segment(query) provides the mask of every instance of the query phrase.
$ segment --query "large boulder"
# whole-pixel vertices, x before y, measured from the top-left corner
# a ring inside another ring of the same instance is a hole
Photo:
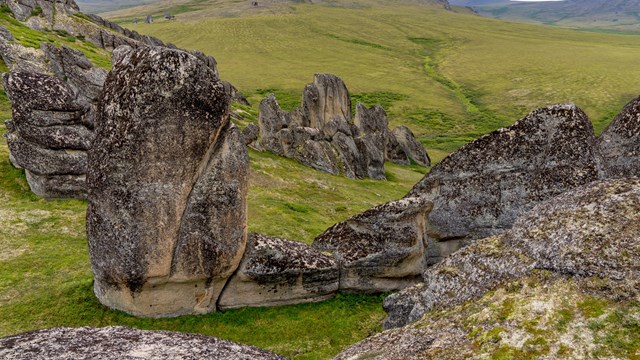
[[[623,179],[610,181],[599,181],[567,192],[540,204],[519,218],[511,230],[496,237],[484,239],[454,254],[440,263],[426,270],[424,274],[424,284],[392,295],[385,300],[384,306],[388,314],[385,324],[387,328],[401,326],[420,319],[424,313],[436,308],[450,307],[478,297],[509,279],[524,277],[535,269],[548,271],[578,279],[599,278],[609,282],[605,295],[617,300],[633,298],[640,293],[640,179]]]
[[[395,248],[388,246],[388,237],[393,237],[393,241],[410,247],[419,246],[419,253],[425,257],[424,261],[414,262],[413,273],[419,265],[430,266],[477,239],[501,233],[510,228],[517,217],[537,204],[563,192],[598,179],[602,176],[595,136],[590,122],[582,111],[572,104],[562,104],[536,110],[510,127],[495,131],[466,145],[435,166],[405,197],[408,217],[398,217],[398,211],[393,211],[401,202],[394,202],[368,210],[329,229],[316,240],[318,244],[339,242],[343,252],[361,248],[363,243],[371,253],[395,253]],[[381,224],[393,224],[394,228],[421,229],[418,231],[380,231]],[[369,281],[370,275],[353,272],[350,277],[362,276],[362,281]],[[387,290],[386,286],[377,290]]]
[[[286,360],[283,357],[255,347],[203,335],[164,331],[141,330],[123,327],[107,327],[103,328],[81,327],[77,328],[60,327],[29,332],[0,339],[0,358],[16,360],[65,360],[69,359],[80,360],[135,359],[171,359],[194,360],[202,359],[221,360]]]
[[[360,146],[360,151],[366,162],[366,169],[368,177],[378,180],[386,180],[384,169],[384,165],[387,139],[389,135],[388,122],[386,113],[382,107],[378,105],[368,108],[359,102],[356,106],[356,114],[354,120],[354,124],[360,133],[360,137],[356,140]]]
[[[607,176],[613,178],[636,177],[640,176],[640,96],[627,104],[623,110],[612,122],[600,136],[598,140],[599,149],[603,159],[603,164],[606,169]]]
[[[426,219],[429,229],[426,241],[436,251],[431,254],[429,263],[435,263],[452,252],[476,239],[498,234],[510,228],[517,217],[540,202],[573,188],[599,179],[602,175],[598,153],[595,146],[596,140],[591,123],[583,111],[572,104],[561,104],[538,109],[509,127],[497,130],[479,138],[461,148],[436,165],[409,193],[408,197],[422,196],[433,197],[434,205]],[[438,248],[448,249],[438,252]]]
[[[425,234],[424,217],[432,205],[423,198],[407,198],[376,207],[331,227],[315,239],[312,246],[316,249],[335,253],[340,269],[340,290],[351,292],[381,292],[401,289],[420,282],[425,260],[425,249],[423,241]]]
[[[321,301],[333,297],[338,290],[339,282],[339,271],[334,259],[302,243],[278,238],[270,237],[260,234],[250,233],[247,248],[243,259],[237,271],[227,284],[220,298],[218,306],[222,309],[250,306],[271,306]]]
[[[94,290],[99,300],[107,306],[141,316],[159,317],[215,311],[218,295],[239,264],[246,244],[246,199],[248,168],[248,155],[237,128],[230,123],[228,115],[229,101],[215,72],[195,57],[185,52],[157,47],[149,47],[131,51],[119,58],[107,80],[99,108],[95,142],[89,153],[87,233],[93,273],[95,277]]]
[[[501,235],[481,240],[425,271],[425,284],[394,294],[386,299],[384,305],[389,314],[385,327],[405,326],[385,331],[350,347],[334,359],[454,359],[505,356],[513,359],[519,354],[544,358],[590,358],[597,354],[610,354],[618,359],[632,357],[637,350],[636,346],[626,346],[625,337],[637,333],[637,306],[632,300],[640,297],[640,179],[628,179],[594,183],[572,190],[539,205],[519,218],[511,230]],[[600,341],[613,335],[617,341]]]
[[[347,122],[351,120],[351,102],[349,93],[347,88],[343,81],[338,77],[332,74],[315,74],[313,83],[306,85],[303,93],[301,110],[302,114],[302,125],[319,129],[323,132],[326,124],[335,119],[341,119]]]

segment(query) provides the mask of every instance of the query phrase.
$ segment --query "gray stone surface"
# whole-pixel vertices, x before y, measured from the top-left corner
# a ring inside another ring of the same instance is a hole
[[[29,332],[0,339],[0,358],[8,360],[97,360],[120,359],[126,360],[143,359],[170,359],[193,360],[207,359],[216,360],[285,360],[285,358],[258,348],[203,335],[164,331],[139,330],[123,327],[109,327],[101,328],[83,327],[75,328],[60,327]]]
[[[387,145],[390,135],[386,113],[380,106],[367,107],[357,103],[355,119],[351,120],[351,100],[346,86],[342,80],[332,74],[316,74],[313,82],[304,88],[301,107],[295,109],[290,113],[281,109],[274,95],[270,94],[261,101],[259,114],[260,134],[256,149],[270,151],[282,156],[295,159],[303,164],[334,175],[341,174],[349,178],[360,179],[367,177],[378,180],[385,180],[384,163],[387,153]],[[424,149],[408,130],[411,138],[404,142],[409,144],[420,159],[428,158]],[[405,153],[406,160],[399,163],[408,164],[408,158]],[[400,144],[396,141],[397,148],[403,151]],[[392,157],[391,161],[398,162],[397,157]]]
[[[400,126],[393,129],[393,137],[397,140],[400,147],[407,156],[417,164],[423,166],[427,167],[431,165],[429,157],[422,144],[418,142],[410,129],[405,126]]]
[[[334,296],[339,286],[339,273],[337,265],[334,259],[302,243],[283,239],[266,236],[261,234],[251,233],[248,240],[247,247],[244,257],[237,271],[227,284],[220,298],[218,306],[222,309],[249,306],[270,306],[322,301]]]
[[[506,280],[527,276],[533,269],[544,270],[574,278],[578,280],[592,278],[606,279],[611,286],[600,289],[603,295],[616,300],[632,299],[640,293],[640,248],[638,240],[640,236],[640,179],[622,179],[596,182],[569,191],[540,204],[519,218],[512,229],[503,234],[482,240],[457,252],[442,262],[426,270],[424,274],[424,284],[399,292],[385,299],[384,306],[388,314],[385,324],[386,328],[402,326],[421,318],[424,313],[436,308],[446,308],[477,298]]]
[[[390,311],[385,327],[404,326],[385,331],[351,346],[336,356],[336,360],[357,359],[461,359],[505,355],[504,349],[510,349],[509,354],[531,354],[542,349],[548,358],[590,358],[594,353],[608,347],[608,351],[618,352],[621,347],[596,340],[599,334],[612,334],[611,330],[594,329],[593,324],[607,318],[614,322],[634,324],[634,314],[624,304],[640,295],[640,248],[638,241],[640,234],[640,181],[635,178],[605,182],[597,182],[571,190],[539,205],[518,219],[511,230],[501,235],[481,240],[426,271],[426,283],[390,296],[385,301],[385,308]],[[583,311],[585,304],[602,303],[607,300],[603,316],[586,318]],[[534,341],[545,346],[533,346]]]
[[[159,317],[215,311],[218,297],[227,280],[233,273],[241,260],[246,241],[246,199],[248,168],[248,155],[237,128],[230,123],[228,115],[229,102],[223,85],[211,69],[195,57],[185,52],[157,47],[148,47],[132,51],[121,57],[108,77],[100,105],[96,139],[89,153],[87,231],[96,295],[105,305],[140,316]]]
[[[429,202],[421,198],[407,198],[376,207],[331,227],[315,239],[312,246],[316,249],[335,253],[340,269],[340,290],[354,292],[381,292],[401,289],[419,282],[424,267],[425,251],[423,241],[425,229],[424,219],[431,206]]]
[[[598,142],[599,149],[603,159],[603,166],[606,168],[607,176],[613,178],[636,177],[640,176],[640,96],[627,104],[623,110],[612,122],[599,137]]]

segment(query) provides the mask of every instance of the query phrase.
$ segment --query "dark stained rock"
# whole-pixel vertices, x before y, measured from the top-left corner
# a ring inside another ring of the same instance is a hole
[[[249,145],[257,141],[259,136],[259,127],[253,123],[249,123],[243,130],[242,133],[243,141],[245,145]]]
[[[340,290],[358,292],[380,292],[401,289],[420,281],[425,259],[425,248],[423,242],[425,230],[424,216],[430,209],[431,204],[421,198],[407,198],[381,205],[333,226],[317,237],[312,246],[318,250],[334,252],[340,266]]]
[[[279,131],[288,127],[291,121],[290,114],[281,109],[274,95],[270,94],[264,98],[260,104],[259,118],[260,136],[259,145],[264,149],[280,155],[284,155],[281,140],[277,135]]]
[[[338,153],[339,163],[341,166],[341,171],[347,178],[360,179],[365,178],[368,174],[367,167],[368,163],[366,153],[361,153],[361,147],[357,146],[353,138],[341,132],[335,134],[331,143]]]
[[[417,140],[411,130],[405,126],[400,126],[393,129],[393,137],[397,140],[399,145],[407,156],[417,164],[426,167],[430,166],[430,159],[423,145],[419,142]]]
[[[87,167],[87,156],[85,151],[71,150],[55,150],[44,148],[36,144],[26,141],[13,130],[4,134],[13,159],[17,165],[36,174],[43,175],[81,175],[86,173]]]
[[[403,326],[421,318],[424,313],[436,308],[447,308],[481,296],[507,280],[527,276],[535,269],[549,271],[581,281],[596,278],[608,284],[600,289],[585,288],[586,291],[598,291],[603,295],[616,300],[632,299],[640,293],[640,208],[640,179],[623,179],[596,182],[567,192],[540,204],[519,218],[512,229],[501,235],[481,240],[457,252],[442,262],[426,270],[424,276],[425,283],[413,288],[406,289],[387,298],[384,303],[388,316],[385,322],[385,328]]]
[[[429,228],[427,244],[448,242],[451,246],[449,251],[431,254],[431,263],[473,240],[500,233],[510,228],[517,217],[540,202],[573,188],[599,179],[602,174],[595,145],[596,141],[591,123],[583,111],[572,104],[561,104],[538,109],[514,124],[481,137],[466,145],[437,164],[409,193],[408,197],[424,196],[433,198],[434,205],[426,219]]]
[[[366,160],[367,176],[373,179],[380,180],[386,180],[384,169],[385,153],[387,139],[389,135],[388,122],[386,113],[381,106],[374,106],[369,109],[359,102],[356,107],[356,115],[354,121],[355,126],[359,129],[360,137],[355,141],[358,143],[360,150]]]
[[[601,135],[598,140],[598,147],[603,159],[603,166],[606,170],[607,176],[612,178],[636,177],[640,176],[640,96],[626,105],[622,112],[618,115]]]
[[[171,359],[194,360],[204,359],[219,360],[287,360],[280,356],[258,348],[203,335],[164,331],[154,331],[133,329],[124,327],[111,327],[99,328],[85,327],[73,328],[59,327],[49,329],[29,332],[0,339],[0,358],[16,360],[68,360],[147,359]]]
[[[338,289],[339,281],[339,271],[334,259],[304,244],[298,242],[252,233],[248,237],[247,249],[238,270],[229,281],[221,295],[218,306],[222,309],[249,306],[271,306],[320,301],[325,300],[335,295]]]
[[[94,135],[87,123],[87,113],[91,107],[83,104],[83,99],[78,99],[77,94],[68,83],[56,77],[37,73],[11,72],[3,75],[4,87],[12,104],[12,120],[5,135],[11,154],[12,162],[22,168],[26,169],[29,175],[27,179],[33,192],[45,198],[76,197],[86,197],[86,189],[81,185],[87,166],[86,151],[91,145]]]
[[[93,272],[95,277],[94,290],[100,301],[111,307],[141,316],[156,317],[215,311],[218,297],[223,287],[240,262],[246,243],[246,198],[248,167],[248,155],[238,130],[229,122],[228,109],[229,101],[215,72],[195,57],[185,52],[157,47],[149,47],[135,50],[119,59],[107,80],[99,108],[95,142],[89,153],[87,232]]]
[[[394,132],[389,132],[386,141],[386,147],[385,156],[386,160],[387,160],[400,165],[408,165],[411,163],[408,155],[405,150],[400,144],[398,140],[393,133]]]

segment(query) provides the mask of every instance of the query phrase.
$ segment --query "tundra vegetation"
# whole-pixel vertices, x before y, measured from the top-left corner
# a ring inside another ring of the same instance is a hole
[[[245,117],[240,126],[256,121],[258,102],[272,91],[286,111],[299,105],[300,90],[315,72],[335,73],[344,79],[357,101],[386,106],[392,126],[408,125],[427,148],[434,164],[473,138],[513,122],[532,109],[550,103],[574,101],[588,113],[599,133],[622,107],[640,91],[640,69],[636,66],[640,48],[635,36],[591,33],[506,22],[414,4],[387,6],[380,2],[350,2],[351,6],[296,4],[279,5],[273,12],[261,8],[253,16],[241,16],[225,3],[222,12],[205,1],[183,1],[177,21],[133,25],[130,20],[146,16],[149,8],[161,15],[163,3],[111,13],[113,18],[131,28],[188,49],[197,49],[216,57],[222,78],[235,84],[254,106],[235,106]],[[326,359],[353,343],[379,331],[384,314],[380,306],[384,295],[342,295],[322,303],[269,308],[251,308],[170,319],[140,319],[103,307],[94,296],[85,233],[86,202],[77,200],[43,200],[30,193],[23,171],[10,166],[6,141],[0,140],[0,336],[55,326],[98,326],[117,325],[200,333],[258,346],[295,359]],[[386,164],[387,181],[355,180],[324,174],[277,156],[250,150],[249,230],[310,243],[314,237],[330,226],[375,205],[402,197],[424,174],[424,169]],[[563,288],[573,300],[557,313],[557,329],[561,329],[576,318],[592,319],[595,331],[612,328],[596,340],[637,350],[637,321],[630,327],[619,323],[616,316],[629,321],[628,312],[638,313],[636,304],[614,305],[574,293],[571,287]],[[109,68],[108,54],[81,39],[59,32],[29,30],[0,9],[0,24],[10,29],[20,43],[37,48],[42,40],[82,51],[96,65]],[[483,299],[501,320],[519,311],[520,297],[489,294]],[[473,336],[485,351],[508,357],[512,349],[496,347],[501,329],[483,329]],[[0,95],[1,118],[10,118],[9,102],[3,91]],[[531,345],[544,350],[544,338]],[[0,124],[0,134],[7,130]]]

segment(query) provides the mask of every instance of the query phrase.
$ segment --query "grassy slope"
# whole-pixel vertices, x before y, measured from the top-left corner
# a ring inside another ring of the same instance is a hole
[[[586,106],[591,113],[600,116],[620,107],[637,88],[638,70],[630,65],[640,49],[630,38],[553,30],[446,13],[426,8],[404,7],[364,9],[302,6],[294,7],[295,15],[188,21],[188,13],[172,24],[157,23],[140,29],[189,48],[198,48],[218,57],[222,75],[250,94],[255,105],[267,89],[277,90],[289,107],[295,106],[303,85],[311,80],[313,72],[334,72],[344,78],[352,91],[368,102],[387,102],[394,124],[409,123],[439,159],[467,139],[509,122],[537,104],[572,99]],[[165,320],[140,320],[101,306],[93,296],[84,229],[85,201],[44,201],[30,194],[22,172],[9,166],[6,142],[0,139],[0,298],[0,336],[50,326],[119,325],[202,333],[264,347],[297,359],[323,359],[376,330],[383,315],[378,297],[344,295],[326,303],[267,309],[243,309],[207,315]],[[389,182],[357,181],[326,175],[273,155],[251,152],[250,229],[307,242],[326,227],[366,208],[402,196],[422,175],[418,169],[388,165]],[[7,99],[0,96],[0,114],[9,118]],[[85,43],[56,37],[52,40],[77,47]],[[552,65],[550,61],[576,55],[581,55],[571,63],[568,59]],[[34,35],[25,31],[23,43],[35,42]],[[520,106],[512,94],[523,94]]]
[[[601,130],[617,111],[640,91],[640,69],[635,65],[640,53],[639,38],[632,36],[601,34],[506,22],[465,14],[457,14],[426,6],[379,6],[356,8],[301,4],[289,7],[290,13],[277,15],[202,19],[203,10],[182,14],[177,21],[159,21],[153,24],[126,25],[138,31],[154,35],[183,47],[199,49],[218,58],[221,75],[249,95],[262,88],[275,88],[298,95],[316,72],[330,72],[341,76],[353,93],[384,92],[402,95],[404,100],[396,101],[389,110],[392,124],[409,124],[428,148],[452,151],[467,141],[496,128],[513,122],[534,108],[552,103],[572,101],[583,107],[592,118],[597,130]],[[136,10],[132,9],[126,15],[133,16]]]

